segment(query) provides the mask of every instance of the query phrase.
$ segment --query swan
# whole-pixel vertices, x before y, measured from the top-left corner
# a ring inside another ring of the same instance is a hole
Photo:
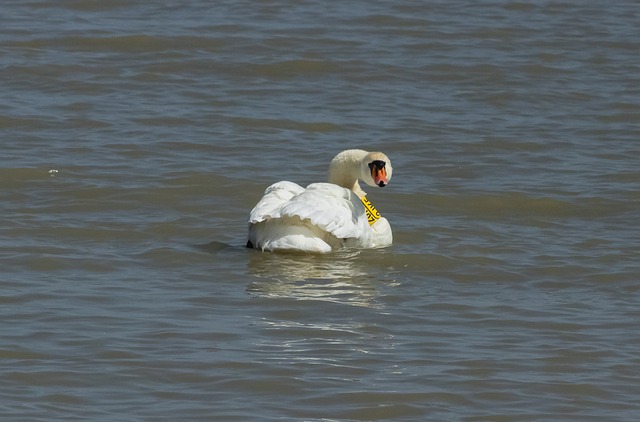
[[[345,247],[352,248],[377,248],[391,245],[393,240],[391,228],[387,219],[381,216],[368,200],[358,181],[362,180],[368,185],[374,187],[383,187],[387,185],[392,175],[392,167],[389,158],[381,152],[369,152],[359,149],[350,149],[341,152],[334,157],[329,166],[328,183],[312,183],[305,188],[293,182],[281,181],[271,185],[266,189],[262,198],[252,210],[249,217],[249,230],[247,247],[268,251],[296,251],[325,253]]]

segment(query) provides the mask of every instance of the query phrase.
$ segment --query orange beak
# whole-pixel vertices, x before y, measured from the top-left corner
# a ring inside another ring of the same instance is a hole
[[[388,182],[387,175],[385,167],[378,168],[378,167],[374,165],[375,166],[371,166],[371,174],[375,184],[381,187],[387,186]]]

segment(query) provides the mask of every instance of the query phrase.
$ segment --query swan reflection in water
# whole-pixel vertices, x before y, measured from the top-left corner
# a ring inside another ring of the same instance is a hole
[[[376,286],[377,280],[367,271],[366,266],[360,258],[361,251],[341,251],[336,253],[324,254],[272,253],[250,253],[248,264],[249,273],[259,278],[248,286],[247,291],[258,296],[272,298],[286,298],[300,300],[320,300],[348,304],[356,306],[379,307],[375,300],[379,294]]]

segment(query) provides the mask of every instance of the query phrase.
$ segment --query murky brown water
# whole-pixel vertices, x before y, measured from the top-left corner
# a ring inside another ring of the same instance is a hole
[[[111,1],[8,2],[0,18],[0,207],[2,218],[0,229],[0,416],[3,421],[95,420],[297,420],[632,421],[640,417],[640,263],[640,31],[638,2],[459,2],[192,2],[188,5]],[[393,226],[395,244],[389,249],[325,255],[264,254],[244,249],[247,214],[266,186],[281,179],[306,184],[324,179],[330,158],[346,147],[382,150],[393,159],[394,176],[389,187],[369,192],[369,198]]]

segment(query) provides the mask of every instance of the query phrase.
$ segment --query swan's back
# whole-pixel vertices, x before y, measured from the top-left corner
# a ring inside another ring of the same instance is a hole
[[[343,246],[371,247],[373,234],[367,221],[363,206],[358,197],[349,190],[330,183],[316,183],[309,185],[306,189],[294,183],[285,181],[274,184],[267,188],[263,197],[250,213],[249,224],[249,246],[264,250],[295,250],[311,252],[327,252]]]

